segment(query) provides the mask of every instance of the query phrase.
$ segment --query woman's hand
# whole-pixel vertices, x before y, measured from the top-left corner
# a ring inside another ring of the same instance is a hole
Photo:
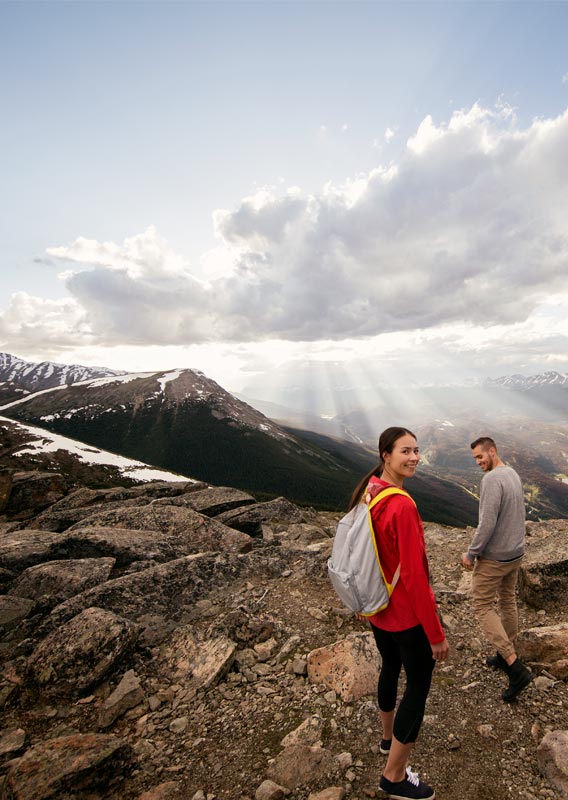
[[[447,659],[449,654],[449,646],[447,641],[444,637],[444,640],[440,642],[435,644],[431,644],[432,653],[434,660],[438,661],[438,660],[442,661]]]

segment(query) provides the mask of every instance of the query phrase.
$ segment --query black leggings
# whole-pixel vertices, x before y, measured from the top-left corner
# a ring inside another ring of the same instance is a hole
[[[393,711],[396,705],[398,681],[402,665],[406,674],[406,687],[394,719],[394,737],[402,743],[411,743],[416,741],[421,725],[431,682],[432,673],[435,665],[430,644],[421,625],[406,630],[395,632],[386,631],[371,625],[378,649],[383,659],[377,689],[379,709],[385,712]]]

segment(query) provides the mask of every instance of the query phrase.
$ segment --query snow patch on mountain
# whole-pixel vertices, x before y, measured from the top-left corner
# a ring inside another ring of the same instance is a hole
[[[161,388],[161,392],[163,393],[165,389],[165,385],[169,382],[175,380],[183,374],[184,370],[180,369],[165,373],[164,377],[158,378],[158,382]]]
[[[49,432],[37,427],[19,423],[4,417],[0,417],[0,423],[5,423],[17,427],[33,436],[35,440],[28,442],[25,446],[14,452],[14,456],[22,456],[26,454],[53,453],[59,450],[63,450],[80,459],[83,463],[115,467],[126,477],[145,482],[159,480],[171,482],[195,482],[193,479],[150,466],[145,463],[102,450],[64,436]]]

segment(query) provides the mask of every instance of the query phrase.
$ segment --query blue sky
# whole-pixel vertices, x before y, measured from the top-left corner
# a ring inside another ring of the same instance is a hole
[[[360,380],[361,373],[393,384],[435,383],[549,369],[568,370],[568,242],[565,234],[568,145],[568,4],[547,2],[333,2],[57,2],[24,2],[0,2],[1,193],[0,198],[0,349],[28,359],[97,364],[132,370],[197,366],[231,390],[251,389],[273,400],[278,380],[290,381],[310,359]]]

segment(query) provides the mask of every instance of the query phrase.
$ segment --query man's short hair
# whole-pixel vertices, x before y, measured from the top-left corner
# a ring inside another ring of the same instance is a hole
[[[486,451],[493,447],[497,452],[497,448],[494,440],[491,437],[483,436],[476,439],[470,446],[472,450],[479,446],[481,446],[484,451]]]

